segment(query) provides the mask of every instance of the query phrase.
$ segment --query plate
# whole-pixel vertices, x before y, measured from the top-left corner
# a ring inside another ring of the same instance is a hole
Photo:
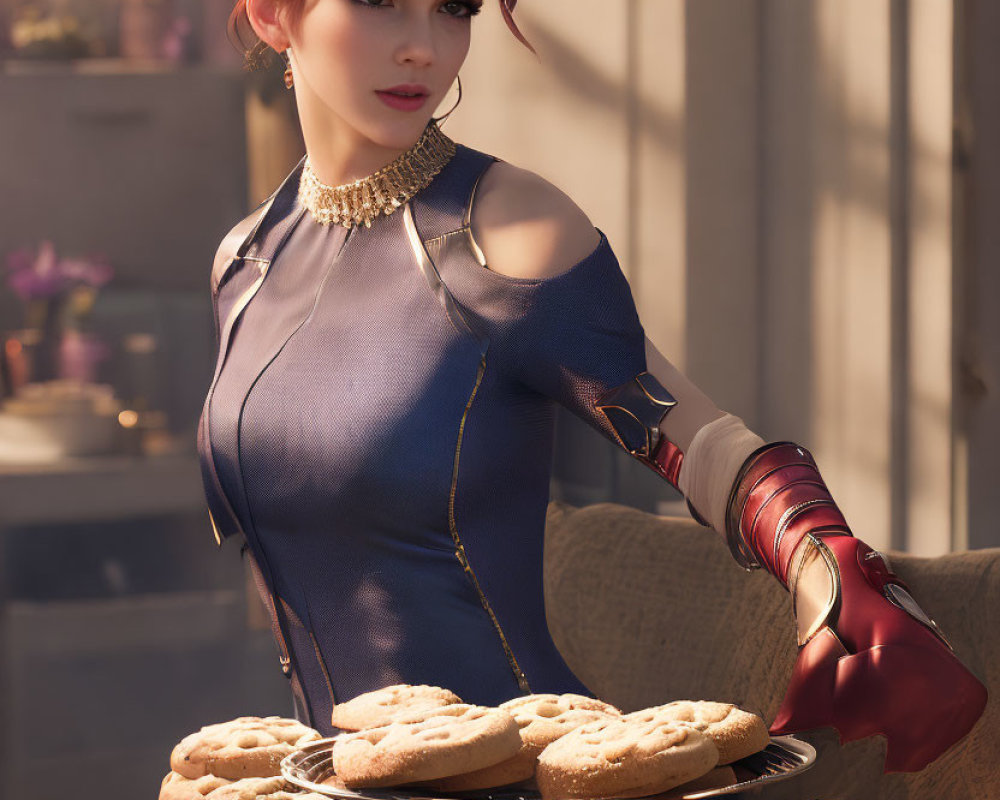
[[[420,791],[415,787],[353,790],[324,782],[335,778],[331,754],[332,747],[337,736],[312,742],[289,755],[281,763],[282,776],[291,783],[304,789],[341,800],[412,800],[469,798],[473,800],[540,800],[541,796],[535,789],[511,787],[454,793]],[[762,751],[732,764],[738,779],[737,783],[723,788],[696,792],[684,796],[685,800],[697,800],[736,794],[796,776],[812,766],[816,759],[816,751],[810,744],[793,736],[771,737],[770,743]]]

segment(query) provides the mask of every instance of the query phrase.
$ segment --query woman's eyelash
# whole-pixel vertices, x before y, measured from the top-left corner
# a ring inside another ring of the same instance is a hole
[[[480,13],[482,9],[482,3],[470,2],[467,0],[455,0],[457,4],[466,8],[470,17]],[[445,5],[451,5],[452,1],[444,4]]]
[[[444,3],[443,6],[452,5],[458,5],[464,7],[467,11],[466,16],[470,17],[480,13],[482,9],[482,3],[473,2],[470,0],[449,0],[449,2]],[[368,2],[365,0],[354,0],[355,3],[369,9],[374,9],[389,8],[390,6]]]

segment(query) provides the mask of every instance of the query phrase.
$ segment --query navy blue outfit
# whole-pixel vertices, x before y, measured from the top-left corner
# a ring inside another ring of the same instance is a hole
[[[457,143],[457,152],[432,182],[391,215],[378,217],[370,229],[318,224],[295,198],[302,161],[272,197],[236,257],[221,270],[213,297],[220,340],[218,363],[199,427],[199,447],[209,507],[219,540],[242,533],[286,619],[290,662],[306,694],[302,720],[328,734],[333,704],[395,682],[449,687],[466,702],[493,705],[529,691],[592,694],[564,663],[547,629],[543,598],[543,537],[551,471],[555,402],[565,405],[613,441],[619,441],[593,400],[645,370],[644,335],[627,281],[604,233],[594,251],[560,275],[543,279],[510,278],[485,267],[468,225],[475,185],[495,158]]]

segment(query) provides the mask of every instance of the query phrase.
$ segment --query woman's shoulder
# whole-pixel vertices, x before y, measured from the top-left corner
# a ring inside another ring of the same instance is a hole
[[[592,253],[601,241],[601,236],[584,211],[562,190],[536,173],[497,159],[482,175],[477,188],[470,218],[472,233],[490,270],[514,278],[551,278],[566,271]]]

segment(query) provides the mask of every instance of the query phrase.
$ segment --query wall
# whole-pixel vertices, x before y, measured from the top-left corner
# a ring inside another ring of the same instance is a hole
[[[491,3],[474,24],[473,49],[462,73],[464,100],[445,128],[453,137],[539,173],[567,191],[607,234],[630,281],[644,325],[653,343],[724,407],[767,439],[793,439],[811,449],[854,530],[875,546],[932,555],[971,543],[1000,543],[968,528],[968,483],[953,452],[958,428],[954,346],[965,306],[954,294],[952,134],[954,30],[952,5],[923,0],[628,0],[613,5],[589,0],[553,0],[518,5],[519,25],[541,55],[538,61],[509,34]],[[598,443],[561,445],[589,455],[595,476],[582,496],[630,500],[649,508],[672,496]],[[568,480],[587,484],[586,470],[577,463]],[[561,421],[574,437],[590,433]]]

